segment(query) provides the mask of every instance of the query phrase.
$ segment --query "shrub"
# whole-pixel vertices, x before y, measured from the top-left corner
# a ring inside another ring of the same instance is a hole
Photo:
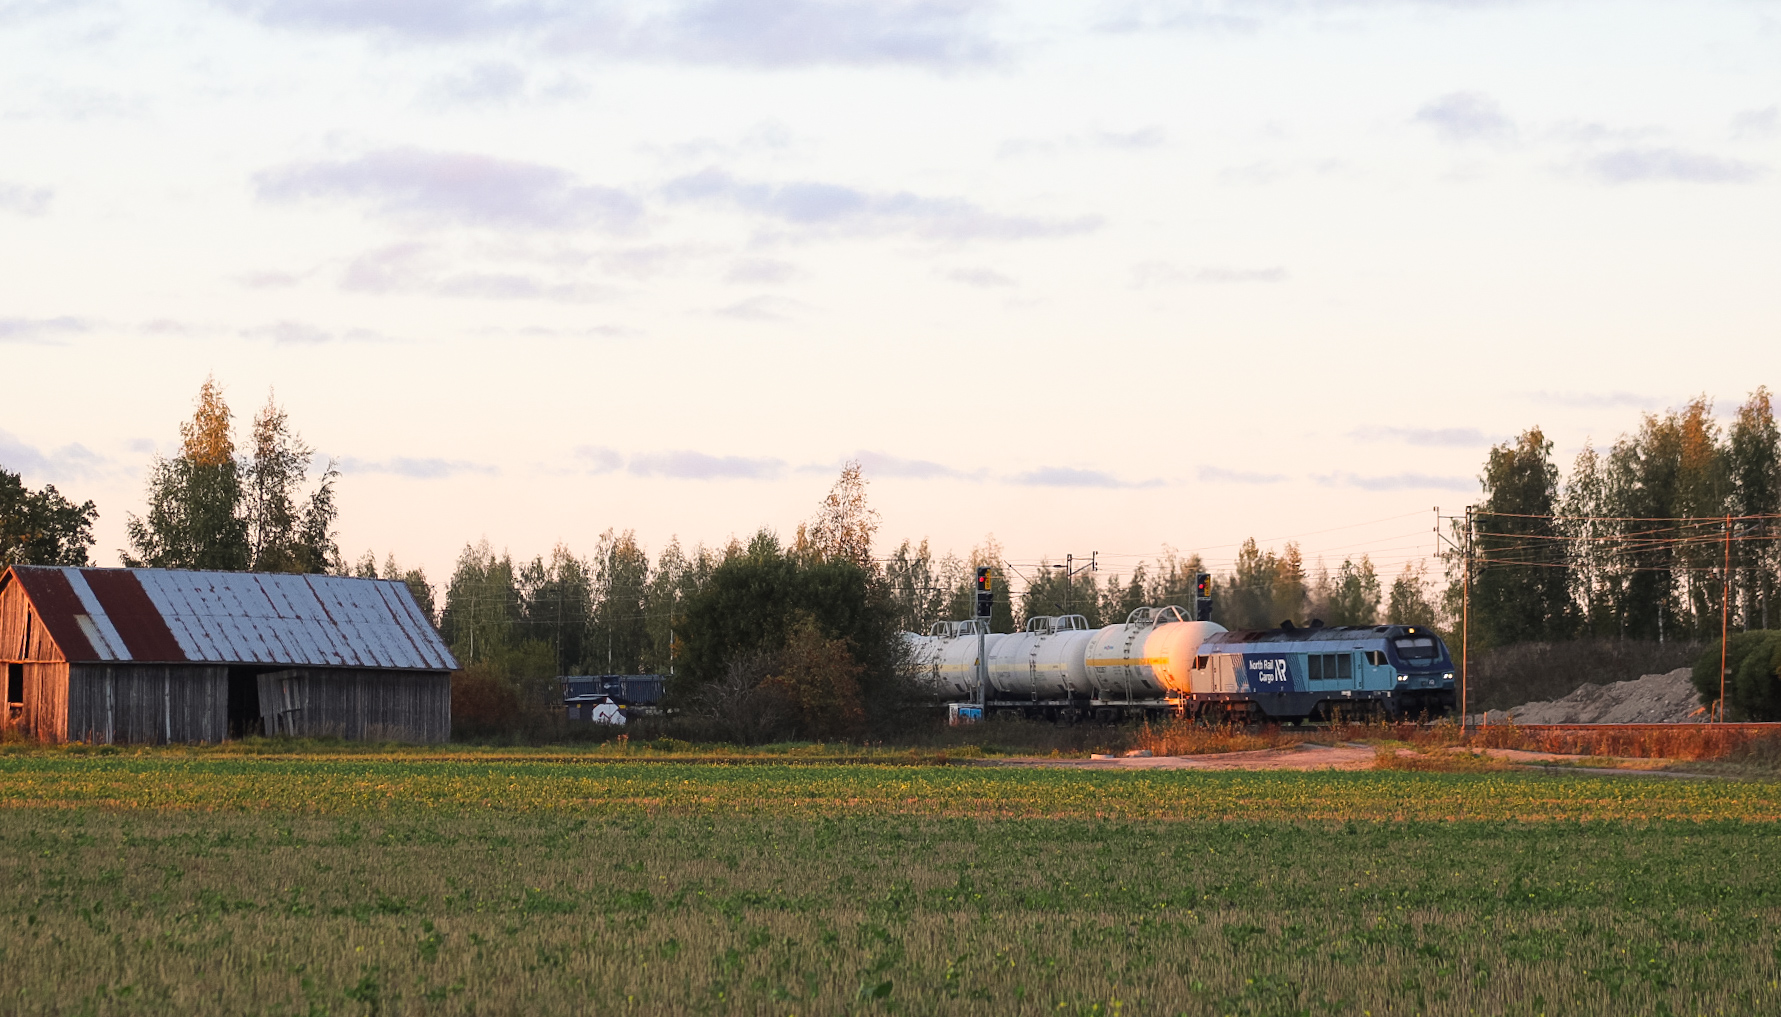
[[[1781,683],[1776,676],[1781,666],[1781,630],[1755,630],[1730,634],[1724,651],[1725,683],[1727,694],[1727,719],[1762,721],[1781,720]],[[1716,644],[1703,649],[1693,667],[1693,682],[1705,702],[1718,702],[1721,690],[1721,648]]]

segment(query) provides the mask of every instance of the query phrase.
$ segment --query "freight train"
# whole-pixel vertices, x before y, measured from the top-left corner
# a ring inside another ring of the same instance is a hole
[[[1263,631],[1229,631],[1217,623],[1192,620],[1180,607],[1138,608],[1123,623],[1092,629],[1083,615],[1034,617],[1017,634],[990,633],[984,620],[935,623],[927,635],[903,634],[920,678],[940,701],[981,704],[987,712],[1010,711],[1055,719],[1176,714],[1232,719],[1293,721],[1375,713],[1403,719],[1443,715],[1454,705],[1454,668],[1444,641],[1426,627],[1393,625],[1284,627]],[[987,660],[988,694],[979,698],[979,637]]]

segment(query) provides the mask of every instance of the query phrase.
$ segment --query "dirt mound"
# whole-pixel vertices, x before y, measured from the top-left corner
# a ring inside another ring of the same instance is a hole
[[[1647,675],[1638,679],[1607,684],[1584,684],[1562,699],[1529,703],[1504,711],[1489,711],[1488,723],[1551,724],[1603,723],[1678,723],[1701,719],[1697,715],[1700,706],[1689,668],[1679,668],[1666,674]]]

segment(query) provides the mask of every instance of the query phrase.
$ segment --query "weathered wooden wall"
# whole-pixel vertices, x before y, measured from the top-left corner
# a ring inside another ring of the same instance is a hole
[[[65,741],[68,677],[69,664],[61,663],[27,662],[22,664],[22,711],[16,721],[0,720],[13,726],[25,737],[43,741]]]
[[[450,734],[450,676],[443,672],[406,672],[357,669],[289,669],[258,676],[261,709],[266,733],[307,737],[338,737],[350,740],[389,740],[427,743],[448,741]]]
[[[14,724],[26,737],[44,741],[66,741],[68,693],[68,667],[59,648],[50,636],[25,595],[22,585],[9,577],[4,588],[0,588],[0,664],[23,663],[23,710],[15,722],[0,714],[0,723]]]
[[[50,637],[25,594],[22,584],[8,577],[5,587],[0,589],[0,661],[14,662],[25,661],[50,661],[59,662],[65,659],[60,649]]]
[[[227,667],[217,665],[112,663],[80,663],[69,666],[65,738],[78,741],[107,742],[117,743],[220,742],[227,737]]]

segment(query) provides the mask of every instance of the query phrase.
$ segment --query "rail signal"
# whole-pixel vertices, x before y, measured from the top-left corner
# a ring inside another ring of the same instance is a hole
[[[993,612],[994,595],[992,585],[992,571],[990,567],[976,567],[975,617],[985,619],[990,618]]]
[[[1195,607],[1194,618],[1199,621],[1210,621],[1212,606],[1211,574],[1202,572],[1196,574],[1195,595]]]

